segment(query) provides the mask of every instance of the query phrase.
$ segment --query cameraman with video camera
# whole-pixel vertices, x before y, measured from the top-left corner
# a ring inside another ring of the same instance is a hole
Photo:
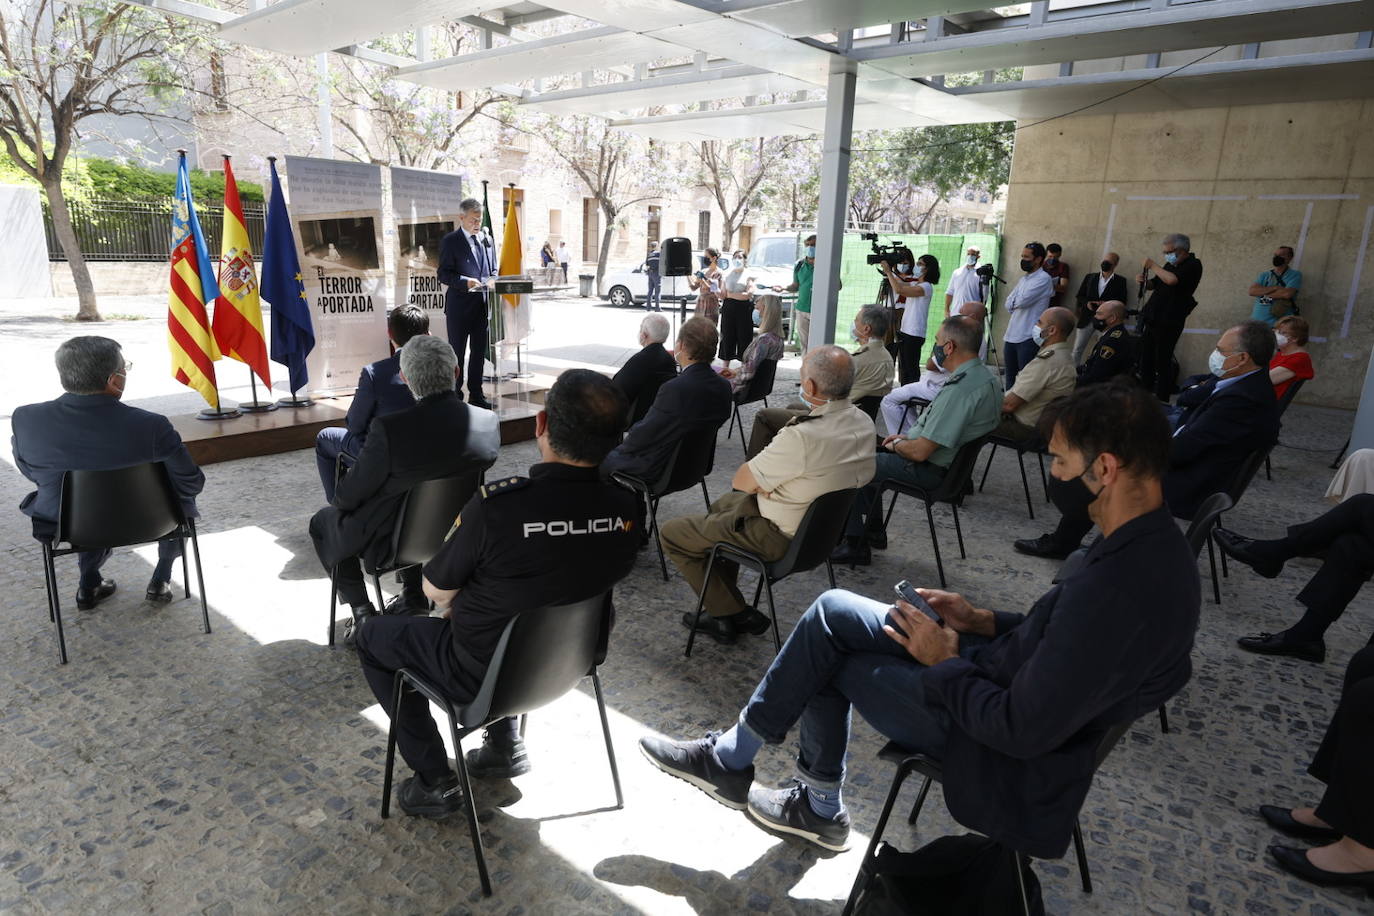
[[[905,385],[919,380],[921,352],[926,338],[929,309],[933,298],[933,285],[939,282],[940,270],[938,261],[933,255],[925,254],[916,259],[912,269],[910,250],[895,243],[893,247],[896,255],[896,271],[886,255],[870,255],[870,263],[874,257],[882,258],[878,264],[892,291],[902,314],[897,335],[899,384]]]

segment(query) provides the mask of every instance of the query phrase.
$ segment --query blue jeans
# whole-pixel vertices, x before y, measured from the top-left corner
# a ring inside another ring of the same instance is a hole
[[[362,450],[364,439],[354,435],[342,427],[328,427],[318,432],[315,450],[318,470],[326,498],[326,503],[331,503],[334,497],[338,458],[342,452],[347,452],[356,459]]]
[[[942,758],[951,721],[943,707],[929,705],[923,696],[923,667],[882,630],[891,605],[834,588],[823,593],[804,614],[740,715],[740,727],[766,743],[781,744],[791,727],[800,722],[797,770],[802,781],[821,791],[836,791],[843,781],[852,706],[880,733],[911,751]],[[973,645],[985,641],[979,637],[961,636],[961,645]]]
[[[861,537],[866,530],[875,532],[882,529],[883,511],[881,501],[880,485],[887,480],[895,480],[927,489],[935,488],[944,478],[946,469],[925,461],[913,462],[889,452],[882,452],[876,456],[876,470],[872,481],[861,488],[850,511],[845,533],[848,537]]]
[[[1004,391],[1010,391],[1015,383],[1015,379],[1021,368],[1029,364],[1038,352],[1039,347],[1032,338],[1018,343],[1005,342],[1003,358],[1004,368]]]
[[[661,274],[650,274],[647,276],[648,286],[645,307],[647,309],[659,310],[661,307]]]

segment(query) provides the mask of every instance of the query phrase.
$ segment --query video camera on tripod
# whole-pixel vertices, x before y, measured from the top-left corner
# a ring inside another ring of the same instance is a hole
[[[879,245],[877,233],[861,233],[861,239],[870,242],[872,253],[866,256],[867,265],[885,264],[891,269],[895,270],[898,264],[915,264],[915,258],[912,252],[898,239],[887,245]]]

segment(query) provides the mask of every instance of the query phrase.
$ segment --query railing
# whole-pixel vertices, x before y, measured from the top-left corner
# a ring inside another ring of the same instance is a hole
[[[74,230],[82,253],[87,261],[161,261],[170,258],[172,198],[154,200],[69,200],[68,205]],[[223,206],[196,206],[197,214],[212,258],[219,256],[223,214]],[[265,204],[244,202],[244,217],[253,251],[260,257],[263,249]],[[44,223],[50,261],[65,261],[66,255],[56,236],[48,203],[43,201]]]

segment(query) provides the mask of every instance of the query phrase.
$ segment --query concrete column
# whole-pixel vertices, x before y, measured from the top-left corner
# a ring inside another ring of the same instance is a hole
[[[316,56],[317,83],[317,105],[318,127],[320,135],[320,157],[325,158],[334,158],[334,148],[332,134],[332,108],[328,53],[323,51]]]
[[[1372,353],[1356,415],[1349,448],[1346,454],[1362,448],[1374,448],[1374,353]]]
[[[844,237],[856,79],[856,64],[852,61],[837,57],[832,62],[827,87],[825,129],[822,146],[820,202],[817,230],[817,252],[813,290],[809,347],[835,342],[836,308],[839,289],[839,273]]]

